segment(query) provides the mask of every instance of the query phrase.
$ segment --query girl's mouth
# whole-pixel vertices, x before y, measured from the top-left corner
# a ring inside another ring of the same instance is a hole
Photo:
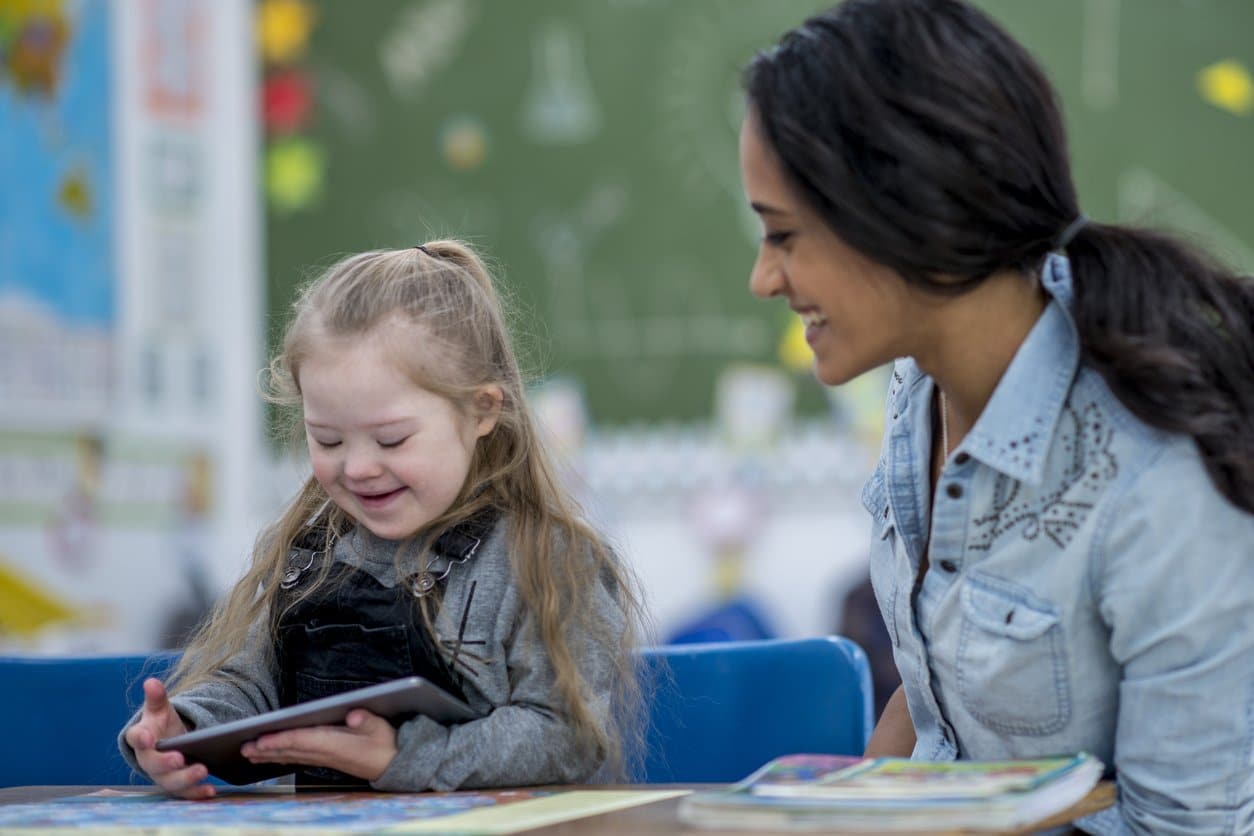
[[[394,499],[398,497],[404,492],[405,488],[401,487],[387,492],[368,494],[356,493],[356,497],[363,507],[367,509],[373,510],[381,508],[387,505]]]

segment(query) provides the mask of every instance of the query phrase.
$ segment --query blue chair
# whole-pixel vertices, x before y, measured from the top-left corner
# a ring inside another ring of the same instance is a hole
[[[869,663],[860,647],[843,636],[664,646],[642,651],[646,679],[654,679],[642,783],[682,783],[731,782],[743,778],[774,757],[796,753],[862,755],[871,731],[873,707]]]
[[[122,726],[142,702],[142,680],[148,676],[163,676],[179,658],[177,652],[142,655],[79,657],[0,657],[0,736],[6,756],[0,760],[0,787],[27,785],[122,785],[147,781],[132,772],[118,752],[116,738]]]
[[[689,622],[682,625],[668,637],[667,644],[682,644],[773,639],[778,636],[769,624],[761,606],[749,596],[743,595],[723,602]]]

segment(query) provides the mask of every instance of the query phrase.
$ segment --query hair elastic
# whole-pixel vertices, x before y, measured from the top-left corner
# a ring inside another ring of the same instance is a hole
[[[1082,228],[1088,224],[1089,220],[1088,216],[1081,212],[1059,235],[1056,240],[1054,248],[1057,251],[1064,251]]]
[[[427,248],[425,244],[418,244],[420,245],[415,245],[415,249],[419,250],[428,256],[432,258],[436,258],[437,256],[429,250]]]

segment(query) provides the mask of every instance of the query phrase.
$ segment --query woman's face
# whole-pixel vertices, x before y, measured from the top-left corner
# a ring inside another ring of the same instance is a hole
[[[835,386],[909,353],[921,312],[911,302],[913,294],[904,279],[888,268],[877,264],[847,245],[795,194],[776,155],[761,132],[755,115],[751,111],[743,123],[740,138],[740,157],[743,185],[751,206],[760,217],[765,231],[750,278],[750,290],[760,298],[783,297],[804,322],[806,339],[815,356],[815,372],[820,382]]]

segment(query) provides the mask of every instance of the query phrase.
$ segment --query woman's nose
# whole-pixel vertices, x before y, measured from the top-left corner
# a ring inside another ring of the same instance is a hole
[[[765,299],[779,295],[783,292],[784,280],[783,274],[775,259],[762,248],[759,248],[758,253],[752,268],[749,281],[749,289],[755,296]]]

